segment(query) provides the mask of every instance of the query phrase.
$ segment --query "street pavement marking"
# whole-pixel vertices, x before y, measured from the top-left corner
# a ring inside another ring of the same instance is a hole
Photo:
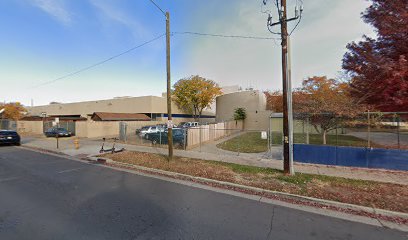
[[[17,180],[21,178],[22,177],[12,177],[8,178],[0,179],[0,183],[10,181]]]
[[[64,173],[76,171],[83,169],[85,167],[80,167],[82,168],[78,168],[70,169],[57,172],[60,173],[58,174]]]

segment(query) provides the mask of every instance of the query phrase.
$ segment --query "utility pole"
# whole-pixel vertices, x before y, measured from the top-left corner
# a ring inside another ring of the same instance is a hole
[[[170,16],[169,12],[166,12],[165,17],[166,15],[166,54],[167,76],[167,98],[168,130],[168,158],[170,162],[173,158],[173,133],[172,129],[173,125],[172,121],[171,98],[171,74],[170,69],[171,71],[170,64]]]
[[[281,45],[282,51],[282,70],[283,92],[283,145],[284,167],[284,174],[293,174],[293,167],[291,170],[291,166],[293,163],[293,159],[290,158],[290,153],[291,147],[294,148],[289,143],[293,141],[292,138],[293,136],[289,134],[292,123],[289,117],[288,105],[291,92],[289,92],[288,73],[288,36],[287,25],[286,0],[281,0],[281,12],[280,16],[281,34],[282,41]]]
[[[286,0],[281,0],[280,8],[278,2],[277,4],[279,16],[279,21],[272,24],[272,18],[269,14],[268,23],[268,29],[273,33],[269,28],[276,25],[280,25],[281,29],[280,36],[281,34],[282,64],[283,98],[283,147],[284,169],[284,173],[292,175],[294,174],[293,163],[293,122],[292,99],[291,78],[290,49],[290,42],[287,25],[288,22],[299,19],[299,24],[301,16],[303,10],[301,6],[300,11],[300,15],[296,6],[295,13],[295,17],[288,19],[287,16]],[[267,0],[264,0],[264,4],[266,4]]]

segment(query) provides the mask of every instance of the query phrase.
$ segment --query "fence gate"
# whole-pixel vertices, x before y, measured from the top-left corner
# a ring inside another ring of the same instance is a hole
[[[127,133],[127,125],[128,127],[127,123],[123,122],[120,122],[119,125],[119,139],[122,141],[126,141],[127,139],[126,135]]]
[[[0,119],[0,129],[5,130],[12,130],[16,131],[17,129],[17,125],[16,121],[11,120],[7,119]]]
[[[74,121],[60,121],[56,127],[64,128],[65,129],[70,132],[74,135],[76,134],[76,125]],[[43,123],[43,127],[44,131],[45,131],[55,126],[52,125],[53,121],[44,121]]]

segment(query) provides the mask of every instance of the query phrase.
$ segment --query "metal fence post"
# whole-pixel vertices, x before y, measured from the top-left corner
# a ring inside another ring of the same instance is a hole
[[[397,137],[398,145],[398,149],[400,149],[400,115],[397,115]]]
[[[367,138],[368,142],[367,145],[368,143],[368,148],[372,147],[371,146],[371,135],[370,133],[371,129],[370,116],[370,112],[368,109],[367,114],[368,129],[367,136],[368,134]]]
[[[306,144],[309,144],[309,125],[310,127],[309,120],[309,116],[307,116],[306,119]]]
[[[186,150],[187,142],[187,129],[183,129],[184,143],[184,150]]]
[[[335,130],[336,136],[336,146],[338,146],[338,131],[337,118],[336,120],[336,126]]]
[[[271,146],[270,141],[271,143],[270,138],[270,130],[268,127],[267,141],[268,139],[268,152],[271,152]]]
[[[201,140],[202,142],[201,133],[201,126],[199,126],[199,141],[200,153],[201,151]]]

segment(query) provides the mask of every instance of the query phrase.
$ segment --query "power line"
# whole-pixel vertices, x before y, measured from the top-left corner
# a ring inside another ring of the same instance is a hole
[[[101,61],[86,67],[80,69],[76,71],[57,78],[34,86],[29,89],[41,87],[45,85],[51,84],[58,81],[71,77],[78,74],[96,67],[119,57],[137,49],[146,45],[161,38],[167,34],[160,34],[162,35],[156,37],[137,46],[131,48],[125,51],[120,53]],[[190,32],[187,31],[183,32],[172,32],[172,34],[179,35],[184,35],[207,36],[212,37],[233,38],[244,39],[265,40],[278,40],[281,38],[265,37],[252,36],[236,35],[212,34],[208,33]]]
[[[235,35],[214,34],[207,33],[191,32],[185,31],[187,32],[172,32],[172,34],[177,34],[181,35],[185,34],[201,36],[219,37],[226,38],[236,38],[247,39],[266,40],[277,40],[281,38],[263,37],[253,36]]]
[[[295,26],[291,31],[289,34],[290,37],[292,34],[298,26],[300,23],[302,19],[302,14],[301,16],[300,14],[299,19]]]
[[[166,14],[164,10],[161,9],[163,8],[159,8],[161,7],[152,0],[150,0],[151,3],[157,7],[159,11],[161,11],[164,15],[165,17],[166,15]]]
[[[47,82],[42,83],[38,85],[31,87],[31,89],[40,87],[46,85],[65,79],[73,76],[93,68],[103,64],[107,62],[117,58],[128,53],[146,45],[159,39],[166,35],[162,34],[152,39],[141,44],[131,48],[125,51],[110,57],[106,59],[91,65],[83,68],[76,71],[63,76],[57,78]]]

